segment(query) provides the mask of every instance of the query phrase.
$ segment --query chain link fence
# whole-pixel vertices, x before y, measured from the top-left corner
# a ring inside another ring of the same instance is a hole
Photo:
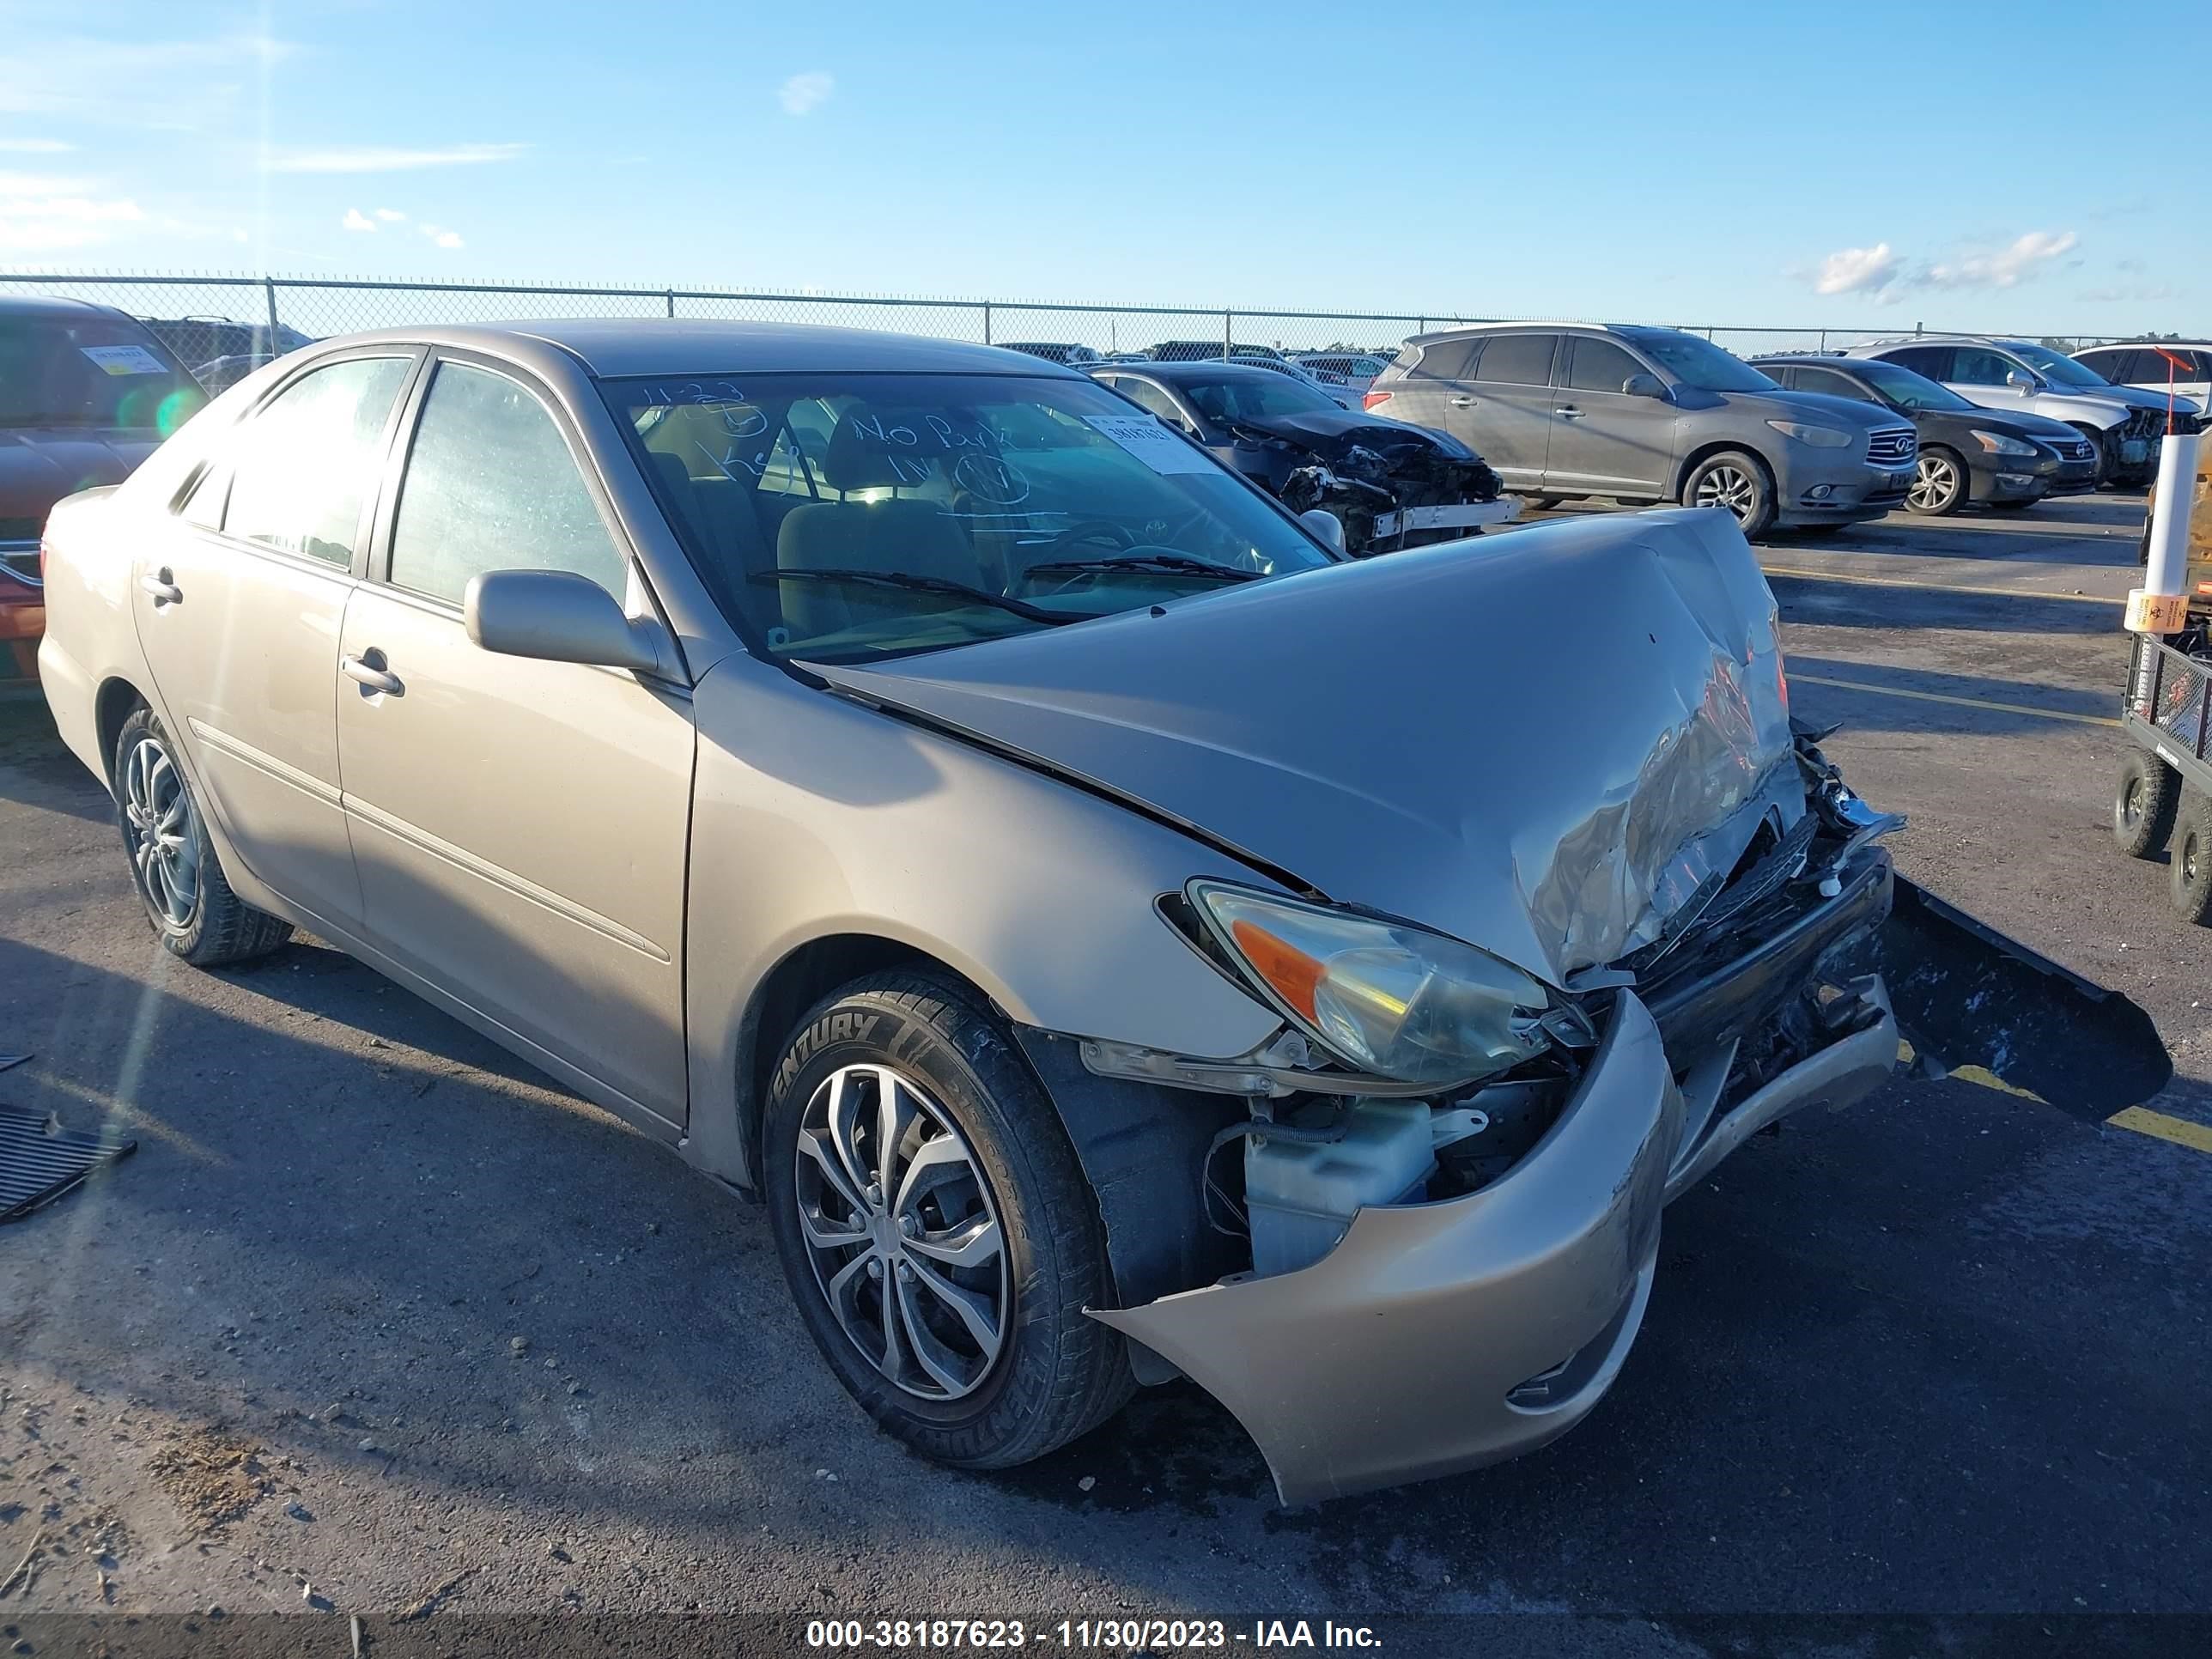
[[[0,294],[70,296],[116,307],[145,321],[195,368],[224,361],[240,371],[270,356],[331,335],[380,328],[548,317],[605,316],[725,319],[846,325],[1036,349],[1067,362],[1166,349],[1172,356],[1225,356],[1255,348],[1287,354],[1358,351],[1389,357],[1410,335],[1466,324],[1517,319],[1443,313],[1368,313],[940,299],[589,285],[399,282],[296,277],[106,273],[0,274]],[[1917,328],[1757,327],[1672,321],[1743,356],[1777,352],[1837,351],[1866,342],[1921,331]],[[2061,350],[2105,343],[2111,336],[2036,336]]]

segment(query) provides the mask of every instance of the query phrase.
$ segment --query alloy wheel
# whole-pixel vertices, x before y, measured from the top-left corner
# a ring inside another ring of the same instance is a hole
[[[798,1214],[816,1279],[840,1328],[869,1363],[902,1391],[927,1401],[954,1401],[973,1394],[989,1376],[1004,1346],[1011,1301],[1002,1223],[975,1152],[947,1114],[912,1082],[885,1066],[862,1063],[839,1068],[817,1088],[801,1117],[795,1156]]]
[[[123,769],[123,812],[130,851],[143,892],[151,908],[171,931],[181,932],[190,926],[199,894],[198,838],[191,799],[175,763],[161,742],[146,737],[131,748]]]
[[[1699,479],[1694,493],[1694,504],[1700,507],[1722,507],[1741,522],[1748,518],[1754,504],[1755,492],[1753,480],[1744,471],[1733,465],[1722,465],[1707,471]]]
[[[1923,453],[1918,459],[1915,479],[1908,493],[1910,504],[1926,512],[1947,505],[1955,495],[1959,484],[1957,466],[1942,456]]]

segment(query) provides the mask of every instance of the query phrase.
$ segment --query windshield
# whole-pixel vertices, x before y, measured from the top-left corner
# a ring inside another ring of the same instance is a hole
[[[1340,406],[1313,384],[1292,375],[1261,370],[1212,380],[1176,380],[1174,386],[1207,421],[1224,424],[1276,416],[1316,411],[1337,412]]]
[[[2084,388],[2105,387],[2112,384],[2096,372],[2066,355],[2034,343],[2010,343],[2006,349],[2048,379],[2060,384]]]
[[[189,372],[147,331],[126,319],[89,313],[81,316],[0,315],[0,427],[60,426],[88,428],[150,430],[167,437],[208,401]]]
[[[653,485],[693,560],[755,649],[779,658],[856,663],[959,645],[1200,595],[1238,581],[1323,567],[1334,557],[1279,509],[1160,421],[1089,380],[988,375],[789,374],[608,380],[604,395],[635,441]]]
[[[1662,366],[1675,380],[1694,387],[1717,392],[1770,392],[1781,389],[1773,380],[1711,342],[1671,330],[1639,331],[1619,330],[1620,334]]]
[[[1854,372],[1899,409],[1915,411],[1966,411],[1978,407],[1941,384],[1900,366],[1876,360],[1863,360],[1853,364]]]

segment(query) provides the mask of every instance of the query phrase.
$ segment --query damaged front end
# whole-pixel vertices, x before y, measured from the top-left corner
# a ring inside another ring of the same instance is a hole
[[[1023,1028],[1024,1051],[1066,1124],[1103,1220],[1116,1304],[1093,1315],[1127,1337],[1142,1381],[1186,1374],[1228,1406],[1258,1443],[1288,1504],[1469,1468],[1544,1444],[1594,1407],[1633,1343],[1650,1285],[1661,1212],[1757,1132],[1812,1105],[1847,1106],[1893,1076],[1906,1041],[1924,1067],[1978,1066],[2054,1101],[2080,1079],[2056,1051],[2086,1043],[2085,1062],[2139,1087],[2160,1079],[2166,1057],[2139,1014],[1900,882],[1881,840],[1903,823],[1861,802],[1790,709],[1771,594],[1739,530],[1718,512],[1667,512],[1533,527],[1478,559],[1443,550],[1243,586],[1127,628],[1067,629],[916,661],[821,671],[835,684],[1130,802],[1206,838],[1182,889],[1155,896],[1159,921],[1278,1019],[1249,1051],[1197,1053]]]
[[[1463,537],[1509,515],[1511,503],[1500,503],[1502,481],[1480,457],[1450,436],[1400,423],[1276,422],[1261,430],[1247,425],[1231,428],[1232,437],[1269,453],[1276,492],[1291,511],[1328,510],[1343,525],[1346,550],[1358,556]]]

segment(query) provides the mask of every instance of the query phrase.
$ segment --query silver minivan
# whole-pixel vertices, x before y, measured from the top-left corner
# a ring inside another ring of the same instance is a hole
[[[1414,336],[1368,391],[1364,405],[1402,420],[1447,430],[1479,451],[1510,487],[1530,493],[1541,506],[1568,497],[1602,496],[1639,504],[1668,501],[1727,507],[1748,536],[1775,527],[1822,528],[1879,517],[1903,503],[1916,471],[1917,441],[1913,428],[1886,411],[1838,398],[1792,392],[1711,342],[1670,328],[1515,323]]]

